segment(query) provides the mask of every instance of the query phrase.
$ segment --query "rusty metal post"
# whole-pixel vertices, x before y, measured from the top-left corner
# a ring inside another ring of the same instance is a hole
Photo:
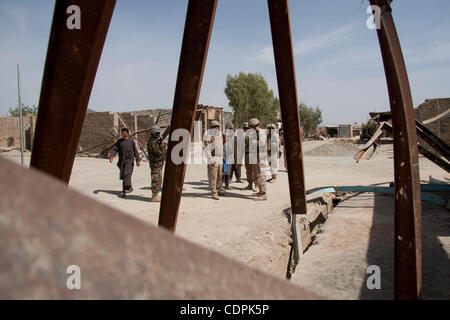
[[[193,127],[201,85],[209,44],[217,4],[217,0],[190,0],[188,5],[176,86],[170,128],[170,138],[174,130],[179,129],[185,129],[192,133]],[[164,177],[162,199],[158,225],[163,227],[171,231],[175,231],[186,167],[186,163],[176,164],[172,161],[171,157],[172,149],[178,143],[169,139],[168,148],[168,153]]]
[[[30,165],[67,183],[69,181],[91,91],[116,0],[56,0],[42,84],[35,135]],[[72,25],[78,11],[80,20],[80,30]]]
[[[288,4],[287,0],[268,0],[268,4],[276,69],[281,111],[288,172],[291,205],[293,214],[306,214],[306,197],[304,175],[304,168],[302,150],[299,113],[298,106],[296,82],[295,70],[293,53]]]
[[[416,299],[420,298],[422,279],[421,226],[421,206],[420,183],[416,129],[412,98],[405,64],[400,44],[388,0],[370,0],[371,5],[378,5],[381,9],[381,28],[377,30],[384,66],[389,94],[394,141],[395,204],[395,299]]]

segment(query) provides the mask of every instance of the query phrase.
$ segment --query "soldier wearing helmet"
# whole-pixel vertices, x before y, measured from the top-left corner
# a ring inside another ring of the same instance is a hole
[[[214,120],[210,122],[210,128],[206,136],[205,143],[205,152],[208,162],[207,169],[209,185],[210,190],[212,195],[212,199],[219,200],[219,195],[221,196],[225,195],[225,191],[221,190],[222,180],[223,158],[223,148],[222,135],[220,129],[220,125],[218,121]]]
[[[259,150],[261,146],[266,144],[266,140],[262,143],[260,140],[260,121],[256,118],[251,118],[248,123],[250,128],[253,129],[254,137],[250,137],[251,140],[255,139],[257,147],[255,151],[256,151],[256,157],[249,157],[250,162],[249,166],[250,166],[251,173],[253,182],[255,183],[259,190],[256,194],[255,200],[267,200],[266,190],[265,169],[264,164],[262,160],[259,156]],[[256,158],[256,163],[252,163],[252,158]]]
[[[155,125],[150,128],[150,137],[147,143],[147,150],[149,157],[149,161],[151,172],[152,196],[152,202],[160,202],[161,200],[158,194],[161,190],[162,182],[162,170],[166,157],[167,149],[166,151],[166,146],[160,135],[161,128]]]

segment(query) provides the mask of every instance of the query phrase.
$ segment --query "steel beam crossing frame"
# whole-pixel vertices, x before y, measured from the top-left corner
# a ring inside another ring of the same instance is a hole
[[[381,7],[381,27],[377,31],[386,77],[391,109],[394,144],[395,203],[395,299],[418,299],[420,296],[422,281],[421,219],[420,176],[419,177],[418,151],[415,119],[411,94],[406,68],[399,40],[391,12],[390,0],[370,0],[371,5]]]
[[[171,155],[173,148],[178,141],[172,141],[172,133],[178,129],[185,129],[192,133],[201,86],[202,79],[208,51],[210,36],[212,31],[214,18],[217,4],[217,0],[190,0],[188,4],[183,40],[174,99],[171,121],[167,157],[158,225],[174,232],[176,228],[177,219],[183,186],[188,155],[183,155],[186,160],[180,164],[173,163]]]
[[[30,165],[58,179],[68,183],[69,181],[94,80],[112,15],[116,0],[57,0],[55,6],[40,96],[36,128]],[[71,17],[67,12],[69,7],[75,5],[80,8],[80,29],[68,29],[67,20]]]
[[[42,85],[31,166],[68,183],[94,79],[115,4],[115,0],[57,0],[54,13]],[[421,285],[421,210],[417,139],[411,94],[404,60],[388,0],[370,0],[371,5],[377,5],[382,9],[381,28],[377,30],[386,76],[391,108],[394,135],[395,199],[395,299],[416,299],[420,297]],[[269,12],[287,155],[290,195],[293,213],[298,214],[306,213],[304,175],[294,62],[287,0],[268,0]],[[213,23],[217,0],[189,0],[171,121],[171,132],[182,127],[192,132]],[[176,142],[169,139],[168,154],[158,226],[175,231],[186,167],[186,163],[174,164],[170,155]],[[71,5],[78,5],[82,11],[81,29],[69,30],[66,25],[67,9]]]
[[[287,0],[268,0],[268,4],[276,71],[277,75],[281,114],[283,126],[283,134],[286,151],[286,156],[288,172],[291,205],[293,214],[306,214],[306,201],[303,158],[302,150],[299,113],[298,108],[297,91],[294,60],[293,54],[288,2]]]

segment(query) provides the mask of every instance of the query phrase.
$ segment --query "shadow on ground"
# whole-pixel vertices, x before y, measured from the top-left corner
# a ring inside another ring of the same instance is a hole
[[[127,193],[126,197],[122,199],[124,199],[125,200],[127,199],[134,200],[147,202],[151,202],[151,197],[146,197],[142,196],[134,195],[131,193]],[[106,193],[108,194],[115,195],[118,197],[120,197],[121,193],[121,191],[113,190],[96,190],[92,192],[97,195],[99,193]],[[143,188],[142,188],[140,189],[145,189]]]
[[[440,238],[450,237],[450,215],[446,208],[427,202],[422,202],[422,299],[450,299],[450,261],[448,253],[444,249]],[[381,271],[381,290],[369,290],[365,282],[363,283],[361,288],[360,299],[394,299],[394,198],[391,196],[375,194],[375,202],[372,227],[370,233],[369,247],[367,253],[367,266],[376,265],[380,267]],[[386,196],[391,199],[391,207],[386,207]]]
[[[249,199],[251,200],[255,198],[253,197],[248,195],[244,195],[239,193],[231,192],[227,190],[226,195],[222,196],[219,197],[222,198],[232,198]],[[198,197],[207,198],[211,198],[211,194],[209,193],[184,193],[183,191],[182,196],[183,197],[192,197],[194,198]]]

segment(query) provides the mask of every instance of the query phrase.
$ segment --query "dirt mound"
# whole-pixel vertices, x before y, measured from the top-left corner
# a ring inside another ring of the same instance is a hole
[[[314,156],[337,157],[343,157],[352,156],[360,150],[359,146],[352,141],[338,140],[330,142],[324,145],[319,146],[313,149],[306,152],[305,153],[306,156]]]

